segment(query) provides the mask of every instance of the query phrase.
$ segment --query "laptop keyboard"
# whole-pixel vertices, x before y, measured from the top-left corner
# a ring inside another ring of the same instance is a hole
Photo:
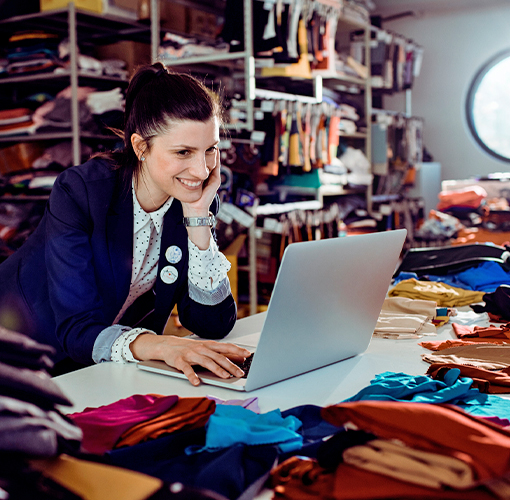
[[[247,378],[248,373],[253,359],[254,353],[251,353],[243,362],[239,363],[234,363],[238,366],[244,371],[244,375],[240,378]]]

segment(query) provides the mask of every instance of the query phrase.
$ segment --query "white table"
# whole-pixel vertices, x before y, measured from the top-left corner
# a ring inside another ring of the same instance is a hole
[[[419,339],[396,340],[373,338],[367,351],[361,355],[251,392],[242,392],[225,389],[203,384],[197,387],[192,386],[188,381],[140,370],[133,364],[102,363],[60,376],[54,379],[75,405],[71,408],[61,408],[66,412],[76,412],[88,407],[98,407],[135,394],[145,394],[154,393],[187,397],[213,396],[224,399],[243,399],[256,396],[262,412],[267,412],[278,408],[284,410],[303,404],[312,404],[322,406],[339,403],[370,384],[375,375],[386,371],[407,373],[413,375],[424,375],[429,365],[421,359],[421,354],[431,352],[417,344],[426,340],[444,340],[455,337],[450,324],[438,329],[438,335]],[[227,340],[242,343],[243,337],[260,331],[265,317],[265,312],[239,320]]]

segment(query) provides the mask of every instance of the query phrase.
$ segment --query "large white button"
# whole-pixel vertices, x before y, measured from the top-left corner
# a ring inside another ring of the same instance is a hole
[[[173,245],[169,247],[168,247],[165,253],[165,256],[168,262],[172,264],[176,264],[177,263],[181,260],[182,256],[182,251],[178,246],[174,245]]]
[[[172,266],[166,266],[161,270],[160,274],[161,280],[166,284],[171,284],[175,282],[177,280],[178,276],[178,272],[176,268]]]

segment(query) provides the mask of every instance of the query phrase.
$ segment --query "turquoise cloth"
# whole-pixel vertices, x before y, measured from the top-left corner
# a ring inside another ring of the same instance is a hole
[[[299,419],[291,415],[283,418],[279,409],[263,414],[259,414],[239,406],[218,405],[206,425],[206,439],[204,447],[188,447],[185,453],[190,454],[205,451],[216,451],[239,443],[249,445],[261,445],[272,444],[277,445],[281,452],[290,452],[301,448],[303,444],[303,437],[296,431],[303,425]]]
[[[435,380],[426,375],[413,376],[402,373],[386,372],[379,374],[372,380],[370,385],[345,401],[375,400],[392,401],[406,401],[432,403],[454,403],[459,400],[474,399],[482,403],[486,398],[486,394],[480,394],[478,390],[470,389],[473,380],[469,378],[459,378],[460,370],[456,369],[448,371],[444,381]]]
[[[343,402],[367,400],[392,401],[454,404],[470,414],[481,416],[496,416],[500,418],[510,418],[510,400],[495,395],[479,393],[478,389],[471,388],[472,379],[465,377],[460,378],[460,369],[449,369],[443,381],[433,379],[426,375],[410,375],[403,373],[386,372],[376,375],[369,385],[350,398]]]

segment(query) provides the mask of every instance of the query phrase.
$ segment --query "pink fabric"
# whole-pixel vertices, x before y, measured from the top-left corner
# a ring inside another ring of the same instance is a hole
[[[82,445],[83,449],[91,453],[102,454],[113,448],[115,444],[123,433],[138,423],[154,418],[164,413],[174,406],[178,400],[178,396],[144,395],[134,395],[111,404],[95,408],[87,408],[82,412],[67,415],[83,430],[83,438]]]

